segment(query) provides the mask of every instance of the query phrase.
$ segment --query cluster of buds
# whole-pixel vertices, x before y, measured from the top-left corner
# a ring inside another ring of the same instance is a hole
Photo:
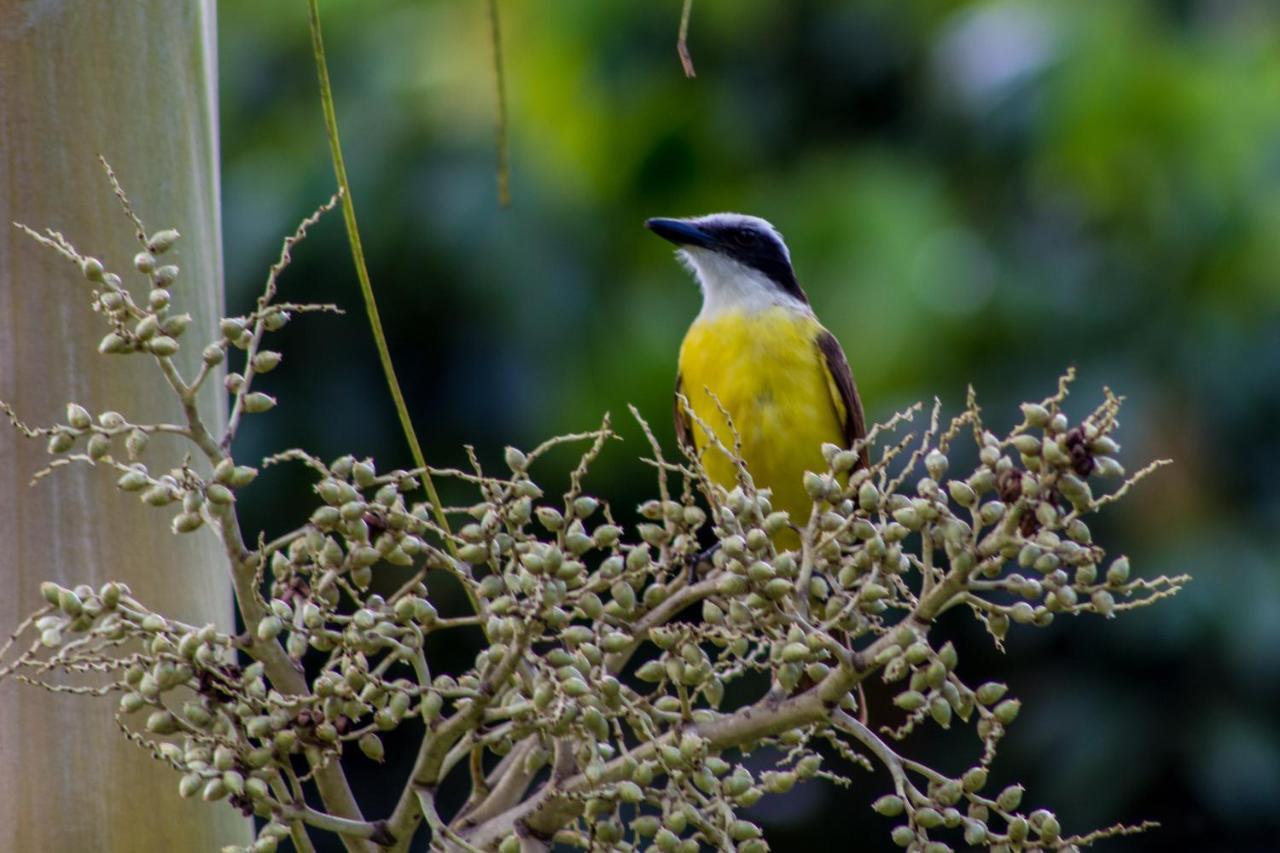
[[[169,358],[179,351],[179,340],[193,319],[188,313],[174,314],[170,312],[171,292],[180,271],[177,265],[163,262],[163,257],[176,243],[180,235],[175,229],[165,229],[145,240],[144,249],[135,255],[133,262],[135,270],[145,277],[149,285],[145,303],[135,299],[125,286],[120,275],[105,270],[100,260],[90,256],[81,256],[72,250],[72,259],[78,263],[84,276],[94,288],[94,309],[103,315],[112,328],[99,342],[99,352],[106,354],[148,352],[160,358]]]
[[[401,470],[378,476],[372,461],[345,456],[324,467],[326,476],[314,489],[323,503],[311,514],[310,523],[288,546],[287,551],[279,551],[272,555],[273,576],[278,585],[303,577],[318,592],[336,602],[334,583],[339,577],[347,577],[359,589],[367,589],[372,577],[372,567],[383,560],[395,566],[411,566],[418,557],[433,550],[424,539],[433,526],[425,506],[412,507],[406,506],[405,495],[419,488],[418,478]]]
[[[94,417],[85,407],[74,403],[68,405],[66,422],[34,429],[14,420],[15,425],[29,436],[46,438],[48,454],[55,457],[49,465],[37,472],[36,479],[41,479],[61,467],[76,462],[107,465],[117,471],[116,485],[123,492],[136,494],[143,503],[155,507],[178,507],[170,525],[175,533],[190,533],[200,529],[209,520],[219,520],[235,499],[235,491],[251,484],[259,472],[255,467],[237,464],[229,457],[224,457],[215,465],[211,476],[204,476],[188,462],[176,467],[154,470],[142,459],[153,435],[160,433],[187,435],[188,427],[171,424],[134,424],[117,411],[107,410]]]
[[[55,670],[98,679],[107,675],[111,681],[87,691],[96,694],[119,692],[118,716],[132,737],[182,774],[177,788],[183,797],[200,796],[209,801],[229,798],[247,813],[270,815],[276,804],[270,787],[291,754],[305,746],[287,726],[300,708],[267,686],[260,662],[242,668],[236,661],[235,640],[211,625],[192,627],[147,610],[124,584],[109,582],[96,591],[84,584],[72,589],[45,582],[41,590],[47,604],[31,621],[49,655],[41,659],[30,653],[4,672],[19,668],[48,677]],[[84,691],[49,682],[50,690]]]
[[[183,627],[147,611],[120,587],[45,590],[50,609],[33,624],[53,656],[22,658],[25,668],[89,666],[116,673],[122,713],[143,721],[135,734],[179,772],[182,795],[227,800],[282,827],[297,805],[288,797],[293,756],[304,750],[338,759],[352,746],[376,762],[384,757],[380,735],[412,717],[435,727],[466,718],[473,747],[505,757],[529,779],[549,764],[565,784],[563,830],[587,848],[629,850],[768,849],[759,827],[740,815],[760,799],[812,778],[843,779],[823,765],[817,743],[828,742],[857,762],[870,756],[896,769],[897,789],[873,803],[876,812],[902,821],[890,832],[894,843],[920,850],[950,850],[937,834],[953,830],[967,845],[1071,847],[1052,812],[1022,810],[1022,787],[983,792],[999,740],[1021,709],[1002,682],[967,683],[954,644],[929,637],[933,616],[963,601],[1002,644],[1013,625],[1046,626],[1056,615],[1093,612],[1108,616],[1175,592],[1185,578],[1133,579],[1125,557],[1106,563],[1083,517],[1129,490],[1137,476],[1094,498],[1091,479],[1121,474],[1111,437],[1119,401],[1109,395],[1096,411],[1074,427],[1066,423],[1057,398],[1024,407],[1024,420],[1002,439],[982,427],[973,404],[942,431],[936,413],[922,438],[903,438],[869,468],[853,468],[845,450],[827,448],[828,469],[805,477],[815,508],[793,549],[778,544],[792,523],[749,480],[728,491],[710,484],[696,459],[652,462],[686,482],[685,492],[645,502],[632,535],[615,522],[608,503],[581,490],[581,480],[613,433],[607,423],[593,433],[569,491],[549,501],[530,469],[558,440],[529,453],[508,449],[506,473],[432,471],[464,480],[480,493],[455,530],[440,524],[432,506],[409,502],[425,471],[379,471],[371,460],[345,456],[328,463],[297,450],[264,461],[299,460],[317,473],[318,506],[302,526],[251,553],[271,592],[247,644],[279,644],[295,661],[315,652],[325,657],[303,696],[277,690],[258,661],[241,668],[232,654],[245,643],[212,630]],[[206,480],[187,468],[154,478],[138,463],[122,463],[121,487],[157,505],[182,502],[174,530],[200,527],[182,520],[212,506],[229,508],[257,471],[224,459]],[[904,720],[877,735],[857,720],[857,692],[846,688],[830,703],[830,716],[718,735],[728,722],[770,713],[844,678],[852,685],[873,672],[893,686]],[[888,744],[927,722],[948,728],[971,723],[983,746],[977,763],[954,779],[902,758]],[[423,650],[427,633],[465,626],[481,626],[488,642],[465,671],[432,675]],[[448,571],[476,603],[473,614],[441,616],[422,580],[427,571]],[[108,413],[97,419],[75,406],[53,434],[74,436],[139,429]],[[968,426],[978,445],[978,466],[965,477],[948,479],[950,447]],[[751,674],[768,678],[769,692],[757,702],[725,708],[727,686]],[[375,571],[418,566],[421,573],[390,598],[369,591]],[[726,752],[765,748],[778,759],[770,769],[728,760]],[[110,651],[128,636],[146,641],[126,665]],[[100,638],[102,647],[66,642],[81,633]],[[493,839],[501,850],[519,842],[508,835]],[[179,686],[197,695],[176,705]],[[255,843],[273,845],[275,828]]]
[[[1093,613],[1108,617],[1176,593],[1187,577],[1135,578],[1125,557],[1109,561],[1085,522],[1091,512],[1124,496],[1154,465],[1126,479],[1114,437],[1120,400],[1108,392],[1099,408],[1074,424],[1064,410],[1070,374],[1052,397],[1022,407],[1022,421],[1003,436],[985,428],[974,400],[944,427],[937,406],[921,435],[905,432],[920,407],[897,414],[853,448],[823,447],[826,469],[804,474],[813,512],[801,520],[776,510],[744,466],[734,488],[714,484],[696,453],[669,461],[642,419],[658,478],[658,496],[637,508],[641,520],[628,531],[582,482],[614,433],[610,427],[551,440],[529,452],[507,448],[503,472],[445,470],[379,471],[372,460],[345,456],[328,463],[298,449],[244,465],[229,450],[241,417],[272,409],[275,399],[251,387],[282,360],[261,342],[298,312],[333,308],[274,303],[275,279],[314,216],[288,242],[254,311],[222,320],[194,378],[185,381],[171,360],[189,317],[167,313],[177,268],[160,262],[178,233],[153,234],[134,262],[151,287],[144,307],[118,281],[54,232],[37,238],[78,262],[110,327],[103,352],[151,352],[188,415],[185,424],[134,424],[118,413],[69,405],[65,422],[36,430],[11,420],[57,457],[38,477],[73,462],[112,466],[120,489],[155,507],[175,507],[173,531],[218,537],[228,560],[246,630],[238,637],[152,613],[121,585],[43,588],[46,604],[18,629],[39,639],[0,670],[59,691],[119,695],[119,716],[127,735],[177,771],[182,796],[228,801],[265,821],[251,851],[268,851],[307,826],[405,846],[420,813],[440,841],[514,853],[529,832],[588,850],[691,851],[707,848],[762,853],[769,845],[745,810],[806,780],[848,781],[824,763],[822,748],[858,766],[886,765],[895,787],[872,807],[895,822],[889,837],[900,847],[939,853],[955,842],[1001,850],[1072,847],[1131,830],[1129,826],[1066,837],[1052,811],[1022,811],[1022,786],[985,791],[999,741],[1022,707],[1005,684],[964,673],[954,644],[934,634],[936,617],[958,604],[967,607],[1001,646],[1018,626],[1043,627],[1059,616]],[[331,780],[347,758],[384,759],[382,736],[410,719],[425,726],[414,771],[392,816],[369,824],[313,808],[300,794],[309,779]],[[300,461],[316,474],[316,504],[295,529],[252,546],[242,541],[235,499],[263,465]],[[954,778],[900,755],[895,746],[922,725],[957,726],[972,726],[980,746],[970,767]],[[244,353],[243,367],[224,379],[234,404],[220,441],[199,417],[196,392],[234,350]],[[482,630],[485,644],[465,666],[447,673],[427,657],[427,635],[453,629]],[[588,443],[564,493],[549,497],[532,473],[547,451],[572,441]],[[142,458],[150,435],[160,432],[185,437],[208,462],[154,470]],[[458,812],[442,817],[431,799],[436,785],[461,763],[472,773],[473,795]],[[902,716],[872,731],[858,697],[871,676],[889,685]],[[433,478],[453,478],[477,495],[472,505],[451,510],[412,497]],[[468,610],[440,614],[425,580],[443,572],[466,591]],[[971,431],[977,464],[962,476],[951,471],[954,446]],[[374,580],[396,573],[396,592]],[[59,672],[93,683],[68,687]]]

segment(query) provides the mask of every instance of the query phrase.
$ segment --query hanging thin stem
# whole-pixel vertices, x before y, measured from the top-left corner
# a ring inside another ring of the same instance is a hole
[[[693,0],[684,0],[679,29],[677,45],[677,49],[686,78],[695,78],[696,74],[692,59],[688,47],[687,40]]]
[[[510,162],[508,132],[508,113],[498,0],[488,0],[488,8],[495,79],[497,116],[496,121],[497,173],[498,200],[501,207],[506,208],[510,206]]]
[[[422,480],[437,523],[445,533],[445,544],[452,553],[456,548],[448,534],[450,530],[439,496],[429,472],[392,363],[366,264],[355,215],[354,204],[342,153],[319,16],[317,0],[308,0],[309,22],[325,123],[335,175],[341,191],[342,210],[362,295],[381,364],[404,433],[410,447],[415,464],[421,471]]]

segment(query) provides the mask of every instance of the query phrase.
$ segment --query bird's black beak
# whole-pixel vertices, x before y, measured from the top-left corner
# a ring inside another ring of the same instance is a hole
[[[692,246],[706,248],[712,246],[715,241],[711,234],[688,221],[668,218],[651,218],[645,221],[645,226],[654,233],[666,240],[679,246]]]

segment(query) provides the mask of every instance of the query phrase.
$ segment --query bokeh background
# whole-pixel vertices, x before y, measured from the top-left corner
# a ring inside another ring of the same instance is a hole
[[[952,624],[966,670],[1006,678],[1026,704],[996,763],[994,781],[1025,780],[1028,804],[1056,807],[1068,832],[1150,817],[1165,828],[1105,845],[1104,850],[1274,850],[1280,838],[1280,487],[1280,20],[1272,0],[945,2],[938,0],[697,0],[689,39],[699,77],[685,80],[674,53],[679,1],[501,0],[509,101],[513,206],[495,204],[494,81],[485,5],[477,0],[325,0],[323,10],[337,104],[362,231],[394,358],[430,460],[455,465],[469,442],[487,462],[507,443],[528,447],[553,434],[593,427],[608,410],[622,433],[588,482],[624,516],[651,493],[639,433],[625,411],[634,402],[666,440],[677,344],[699,304],[695,287],[641,224],[645,217],[740,209],[767,217],[783,230],[817,312],[844,343],[872,419],[937,394],[955,411],[972,382],[996,426],[1011,425],[1018,401],[1045,396],[1067,364],[1080,368],[1075,411],[1088,411],[1106,384],[1129,397],[1121,433],[1130,470],[1159,455],[1176,460],[1095,526],[1095,536],[1149,574],[1193,572],[1196,581],[1178,598],[1110,623],[1090,617],[1014,631],[1004,656],[960,620]],[[248,307],[284,234],[333,190],[302,4],[225,0],[220,5],[223,201],[229,298],[234,309]],[[335,214],[299,252],[283,283],[287,298],[340,302],[350,313],[295,323],[283,334],[284,366],[262,382],[284,405],[247,425],[244,453],[300,446],[329,457],[351,450],[392,466],[409,464],[364,319],[344,234]],[[803,785],[785,799],[763,801],[758,814],[778,851],[890,850],[889,823],[864,807],[887,783],[856,770],[852,790]],[[308,484],[298,471],[270,470],[244,498],[254,524],[277,531],[301,514]],[[376,814],[408,768],[407,740],[382,771],[353,760]],[[907,747],[957,770],[976,755],[971,733],[909,740]]]

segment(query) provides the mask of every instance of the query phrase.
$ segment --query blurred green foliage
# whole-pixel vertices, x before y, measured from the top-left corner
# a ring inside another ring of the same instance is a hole
[[[736,209],[766,216],[783,230],[817,312],[844,343],[872,419],[934,393],[956,406],[971,382],[999,425],[1012,421],[1015,402],[1047,393],[1066,364],[1079,365],[1082,391],[1108,384],[1131,397],[1122,434],[1130,469],[1156,455],[1175,459],[1097,534],[1152,573],[1191,571],[1198,578],[1182,596],[1113,624],[1087,619],[1014,634],[1006,657],[959,623],[963,666],[997,668],[1027,702],[993,774],[1027,779],[1030,799],[1056,806],[1068,831],[1124,819],[1158,818],[1167,828],[1111,849],[1266,850],[1280,831],[1280,572],[1275,547],[1280,521],[1280,98],[1280,6],[1269,0],[1204,0],[695,2],[690,42],[699,77],[685,80],[674,52],[680,3],[503,0],[515,204],[496,207],[493,72],[483,3],[331,0],[321,5],[354,196],[392,349],[430,461],[457,465],[466,442],[495,465],[506,442],[526,447],[554,433],[587,428],[635,403],[667,439],[676,348],[699,303],[694,285],[641,225],[644,217]],[[231,308],[248,305],[285,233],[333,190],[302,5],[222,0],[220,11],[224,226]],[[285,335],[286,363],[267,380],[285,406],[251,422],[243,440],[265,452],[287,446],[375,455],[382,464],[409,464],[359,302],[344,235],[336,215],[301,250],[283,285],[288,298],[338,301],[350,313],[296,322]],[[888,826],[864,807],[871,784],[849,791],[806,786],[762,811],[777,850],[844,850],[858,837],[882,848]],[[591,481],[624,514],[650,491],[637,429],[623,422],[627,441],[611,449]],[[256,520],[270,531],[301,515],[308,486],[300,474],[269,474],[247,498]],[[913,748],[944,753],[970,745],[923,738]]]

